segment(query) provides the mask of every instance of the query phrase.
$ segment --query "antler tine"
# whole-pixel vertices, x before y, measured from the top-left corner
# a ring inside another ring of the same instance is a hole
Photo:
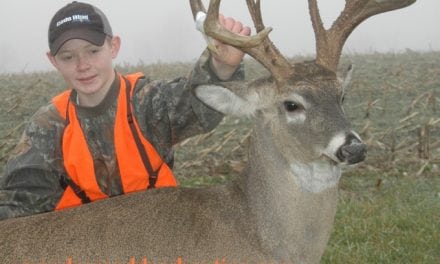
[[[268,37],[268,35],[272,29],[270,28],[265,28],[262,22],[259,0],[255,4],[254,0],[247,0],[248,7],[254,21],[257,30],[257,34],[252,36],[242,36],[231,32],[222,27],[218,20],[219,14],[220,0],[211,0],[208,9],[206,19],[204,25],[204,32],[205,34],[222,42],[233,46],[250,55],[264,66],[272,75],[276,81],[278,87],[281,87],[286,80],[292,75],[294,71],[292,66],[281,54]],[[190,0],[191,6],[193,10],[193,15],[196,16],[203,6],[200,0]]]
[[[416,2],[416,0],[347,0],[344,9],[328,31],[325,29],[322,22],[317,4],[317,0],[308,0],[311,19],[315,33],[316,43],[316,49],[317,53],[316,58],[317,63],[333,71],[336,71],[338,66],[342,50],[346,40],[355,28],[366,19],[374,15],[402,8],[406,7]]]
[[[264,23],[263,25],[262,18],[260,4],[260,0],[258,0],[255,2],[252,0],[246,0],[248,7],[250,13],[255,26],[257,32],[259,32],[265,28]]]
[[[196,19],[197,15],[197,13],[201,12],[206,13],[205,8],[201,0],[191,0],[190,2],[191,8],[193,15],[194,20]]]
[[[281,87],[286,79],[293,75],[294,71],[294,68],[288,61],[279,51],[270,39],[267,36],[263,41],[261,45],[252,49],[244,51],[253,57],[262,64],[265,68],[269,70],[274,78],[277,82],[277,86]],[[250,13],[255,27],[257,32],[262,32],[265,28],[262,18],[260,0],[246,0],[248,7]]]
[[[220,0],[211,0],[208,8],[206,20],[204,26],[204,30],[206,34],[218,40],[223,42],[234,46],[238,48],[251,48],[256,46],[260,44],[268,35],[272,29],[270,28],[265,29],[254,36],[242,36],[231,32],[222,27],[218,21],[219,14]],[[200,2],[200,0],[196,0],[194,1]],[[190,1],[193,2],[193,0]]]

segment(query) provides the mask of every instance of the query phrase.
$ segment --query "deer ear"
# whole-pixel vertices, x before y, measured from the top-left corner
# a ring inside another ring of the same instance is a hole
[[[224,87],[215,85],[200,85],[195,89],[195,93],[198,98],[206,104],[218,111],[222,113],[227,115],[242,116],[247,116],[252,115],[256,112],[259,100],[259,96],[255,93],[248,93],[244,95],[240,95]]]
[[[351,83],[353,70],[354,69],[354,65],[350,64],[344,72],[343,74],[342,87],[343,91],[347,91],[348,88]]]

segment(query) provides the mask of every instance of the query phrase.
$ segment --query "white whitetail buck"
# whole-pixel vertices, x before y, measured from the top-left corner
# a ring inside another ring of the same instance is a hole
[[[341,174],[340,165],[357,163],[365,158],[366,148],[357,134],[352,131],[342,108],[345,82],[337,79],[336,72],[343,44],[354,28],[367,18],[376,14],[405,7],[416,0],[346,0],[345,8],[329,30],[323,28],[316,0],[309,0],[309,8],[317,44],[317,58],[313,61],[291,64],[283,57],[268,38],[269,29],[265,28],[262,21],[259,1],[246,0],[258,34],[249,37],[237,36],[221,28],[218,23],[219,0],[211,0],[203,30],[207,35],[240,48],[253,57],[269,70],[272,76],[247,83],[230,83],[222,86],[201,86],[195,91],[199,98],[214,108],[227,114],[248,115],[255,117],[255,125],[250,139],[248,168],[242,177],[227,185],[204,188],[171,188],[154,190],[108,199],[72,209],[4,221],[0,222],[0,263],[99,263],[126,263],[135,260],[139,263],[172,263],[179,259],[186,263],[212,263],[216,260],[232,263],[319,263],[332,230],[337,203],[337,186]],[[190,0],[194,17],[204,9],[200,0]]]

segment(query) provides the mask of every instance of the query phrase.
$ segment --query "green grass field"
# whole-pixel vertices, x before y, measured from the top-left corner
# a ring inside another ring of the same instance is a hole
[[[410,176],[389,175],[385,173],[349,172],[342,178],[339,204],[335,222],[335,228],[328,247],[323,259],[323,263],[439,263],[440,257],[440,234],[439,230],[440,212],[440,177],[418,179]]]
[[[342,66],[354,63],[355,69],[352,85],[346,99],[345,108],[355,128],[368,145],[368,159],[360,165],[346,170],[340,183],[340,199],[333,232],[322,263],[440,263],[440,84],[440,52],[418,53],[410,51],[402,54],[376,54],[343,56]],[[183,186],[199,186],[223,183],[233,177],[237,177],[245,166],[247,137],[252,125],[251,120],[226,117],[219,127],[209,134],[197,136],[179,144],[176,148],[176,160],[175,171]],[[0,173],[28,118],[42,105],[49,101],[51,97],[63,89],[63,81],[53,72],[0,75],[1,104],[0,127]],[[141,65],[124,65],[117,67],[123,72],[141,71],[156,79],[169,79],[187,74],[191,67],[189,63]],[[246,61],[247,79],[257,78],[264,70],[253,62]],[[420,137],[419,133],[424,126],[429,132],[429,136]],[[421,151],[422,144],[429,147],[429,151]]]

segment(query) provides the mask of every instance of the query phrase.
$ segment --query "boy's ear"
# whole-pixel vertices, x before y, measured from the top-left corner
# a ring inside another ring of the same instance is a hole
[[[112,37],[110,42],[112,50],[112,57],[114,60],[117,56],[119,52],[121,45],[121,40],[119,36],[115,36],[113,37]]]
[[[57,64],[54,56],[52,55],[50,51],[49,50],[46,54],[46,55],[51,63],[55,68],[57,68]]]

